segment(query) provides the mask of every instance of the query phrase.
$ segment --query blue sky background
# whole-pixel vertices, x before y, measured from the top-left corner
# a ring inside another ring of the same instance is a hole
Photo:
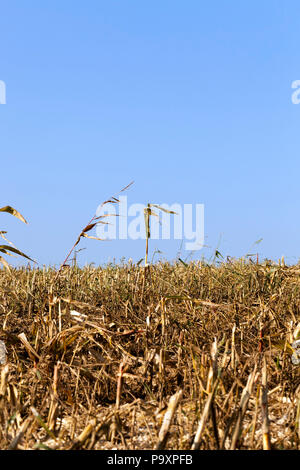
[[[9,204],[17,208],[30,223],[26,225],[6,214],[1,215],[0,227],[18,247],[42,264],[60,264],[80,230],[94,214],[99,204],[131,181],[136,181],[128,193],[128,203],[205,203],[205,248],[193,254],[193,258],[210,257],[216,246],[223,255],[239,256],[258,251],[261,257],[276,259],[284,255],[288,263],[296,263],[300,256],[299,177],[299,139],[300,105],[291,104],[292,82],[300,78],[299,55],[299,2],[272,0],[232,1],[125,0],[120,1],[14,0],[0,4],[0,80],[6,81],[7,105],[0,105],[1,206]],[[144,241],[120,240],[105,242],[84,239],[78,247],[87,248],[78,255],[81,263],[102,263],[123,257],[138,260],[144,256]],[[170,260],[177,256],[181,244],[178,240],[150,242],[150,255],[158,248]],[[183,249],[180,256],[184,259],[190,254]],[[264,240],[258,245],[252,245],[260,238]]]

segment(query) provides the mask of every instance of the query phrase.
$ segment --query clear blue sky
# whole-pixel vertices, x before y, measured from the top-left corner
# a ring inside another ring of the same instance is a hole
[[[7,86],[7,105],[0,105],[1,206],[9,204],[17,208],[30,223],[26,225],[6,214],[1,215],[0,227],[18,247],[42,264],[60,264],[80,230],[94,214],[99,204],[131,181],[136,181],[128,193],[128,203],[205,203],[205,248],[193,254],[193,259],[210,256],[216,246],[223,255],[239,256],[258,251],[261,257],[276,259],[284,255],[289,263],[296,263],[300,256],[299,175],[300,170],[299,149],[300,105],[291,104],[292,82],[300,78],[299,47],[299,2],[291,0],[213,1],[186,0],[116,1],[88,0],[84,2],[65,0],[14,0],[0,4],[0,78]],[[120,240],[105,242],[84,239],[79,246],[86,249],[79,254],[80,263],[93,262],[97,264],[124,257],[138,260],[144,256],[144,241]],[[175,258],[180,248],[179,240],[150,242],[150,255],[157,248],[170,260]],[[183,250],[180,257],[185,258],[190,254]],[[254,242],[261,238],[263,242],[253,247]]]

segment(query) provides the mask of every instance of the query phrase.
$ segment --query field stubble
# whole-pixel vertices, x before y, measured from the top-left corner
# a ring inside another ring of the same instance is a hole
[[[188,264],[163,262],[142,268],[133,264],[80,268],[76,266],[63,269],[59,274],[52,268],[35,269],[23,268],[0,271],[0,338],[6,346],[7,361],[0,365],[0,449],[219,449],[300,449],[300,366],[292,363],[292,342],[297,339],[300,305],[300,266],[286,266],[251,263],[240,260],[216,266],[198,262]]]

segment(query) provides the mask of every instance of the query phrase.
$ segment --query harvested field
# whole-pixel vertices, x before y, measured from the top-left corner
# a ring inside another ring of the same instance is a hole
[[[213,449],[300,449],[300,367],[292,345],[298,337],[300,302],[300,267],[269,264],[257,264],[239,260],[215,266],[201,262],[185,264],[163,262],[144,268],[131,264],[80,268],[76,266],[63,269],[59,275],[54,269],[13,268],[0,271],[0,337],[6,348],[6,357],[0,366],[0,449],[7,449]]]

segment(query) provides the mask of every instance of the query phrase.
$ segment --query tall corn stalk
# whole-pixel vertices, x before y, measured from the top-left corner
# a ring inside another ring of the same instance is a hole
[[[98,224],[108,224],[104,221],[102,219],[116,214],[107,214],[98,216],[95,214],[81,231],[75,242],[64,260],[61,264],[58,270],[56,275],[55,280],[57,279],[62,269],[66,264],[75,248],[79,243],[82,238],[88,238],[102,241],[102,239],[92,236],[86,234]],[[111,198],[105,201],[101,205],[101,207],[109,203],[114,204],[118,204],[119,200],[113,195]],[[120,191],[120,193],[128,189],[133,183],[133,181]]]
[[[148,203],[146,207],[144,209],[145,227],[146,235],[146,242],[145,263],[145,267],[149,266],[148,265],[148,254],[149,240],[151,236],[150,229],[150,218],[151,216],[160,217],[157,213],[152,210],[153,207],[157,209],[166,213],[173,214],[177,214],[176,212],[169,210],[166,209],[158,205]]]

